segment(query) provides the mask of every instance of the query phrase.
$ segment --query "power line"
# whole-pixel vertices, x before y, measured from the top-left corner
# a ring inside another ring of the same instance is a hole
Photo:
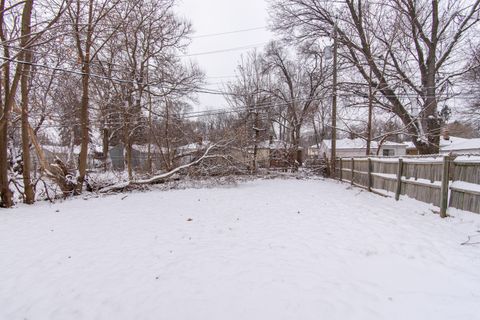
[[[218,50],[209,51],[196,53],[190,54],[181,55],[181,57],[188,57],[206,55],[222,53],[227,52],[242,50],[256,48],[264,45],[268,43],[267,42],[264,42],[260,43],[244,46]]]
[[[214,33],[201,35],[191,37],[192,39],[196,39],[212,37],[220,36],[225,35],[240,33],[248,32],[258,30],[264,30],[268,27],[264,26],[261,26],[263,27],[258,27],[243,29],[236,30],[218,33]]]

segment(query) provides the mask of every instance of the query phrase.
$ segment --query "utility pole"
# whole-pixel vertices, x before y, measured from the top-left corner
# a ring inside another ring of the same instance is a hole
[[[336,122],[337,114],[337,66],[338,52],[337,29],[337,22],[335,22],[333,33],[333,38],[334,42],[333,49],[333,81],[332,104],[332,113],[331,128],[332,132],[331,143],[331,177],[335,179],[336,173],[336,126],[337,126]]]

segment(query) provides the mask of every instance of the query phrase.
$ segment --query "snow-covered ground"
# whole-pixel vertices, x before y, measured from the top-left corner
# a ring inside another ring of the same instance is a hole
[[[123,194],[88,200],[77,199],[55,204],[42,203],[32,206],[0,211],[0,319],[209,319],[273,319],[469,319],[480,319],[480,244],[460,245],[471,236],[470,243],[480,242],[480,217],[472,213],[454,212],[455,217],[442,220],[425,204],[410,199],[397,202],[332,181],[292,180],[258,180],[228,187]]]

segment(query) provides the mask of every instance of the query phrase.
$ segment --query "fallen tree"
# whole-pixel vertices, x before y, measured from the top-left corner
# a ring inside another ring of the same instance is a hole
[[[207,159],[218,158],[226,158],[225,155],[214,154],[210,155],[209,153],[215,148],[219,145],[213,144],[206,149],[202,156],[195,160],[187,164],[178,167],[174,169],[164,173],[152,177],[147,179],[133,180],[116,184],[102,188],[97,192],[104,193],[123,190],[130,186],[136,186],[154,184],[163,183],[173,176],[181,171],[197,165],[203,161]]]

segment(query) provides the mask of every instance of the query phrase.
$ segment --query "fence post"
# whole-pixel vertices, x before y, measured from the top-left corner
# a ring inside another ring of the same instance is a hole
[[[449,184],[449,166],[450,160],[449,156],[444,156],[443,163],[442,179],[441,188],[440,212],[440,217],[443,218],[447,217],[448,200]]]
[[[401,182],[402,177],[403,165],[403,159],[401,158],[400,157],[398,165],[397,180],[397,184],[395,196],[395,200],[398,201],[400,197],[401,190],[401,186],[402,180]]]
[[[352,156],[351,161],[351,185],[355,184],[354,183],[354,159]]]
[[[342,181],[343,175],[342,177],[343,173],[343,163],[342,158],[339,158],[339,180]]]
[[[367,162],[368,168],[368,191],[371,192],[372,184],[372,162],[370,157],[368,157],[368,164]]]

